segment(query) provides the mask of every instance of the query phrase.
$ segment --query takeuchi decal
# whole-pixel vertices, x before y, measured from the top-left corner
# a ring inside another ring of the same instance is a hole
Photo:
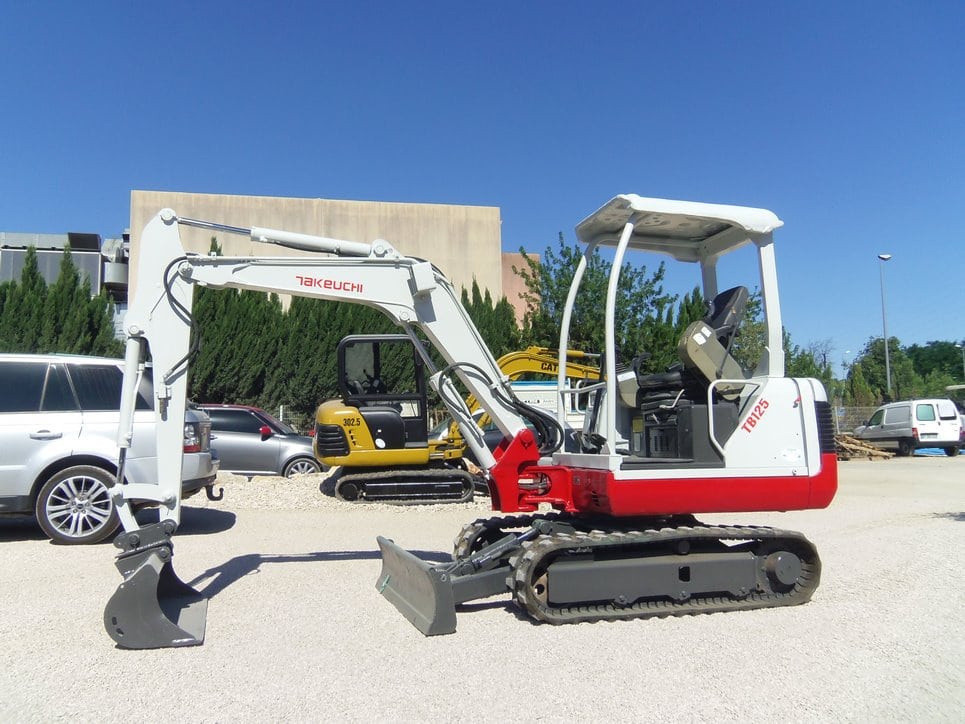
[[[354,282],[307,276],[297,275],[295,277],[299,285],[305,287],[337,291],[359,293],[363,293],[363,284],[359,282]]]

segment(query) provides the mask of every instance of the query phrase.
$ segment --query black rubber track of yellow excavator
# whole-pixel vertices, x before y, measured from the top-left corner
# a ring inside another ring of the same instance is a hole
[[[507,583],[518,604],[537,620],[557,624],[721,612],[800,604],[809,600],[820,580],[820,561],[813,545],[799,533],[754,526],[714,526],[698,524],[649,530],[609,532],[599,530],[545,535],[525,543],[510,557]],[[710,548],[719,552],[714,554],[725,559],[730,555],[747,557],[752,553],[756,574],[756,585],[735,595],[688,593],[686,583],[675,584],[674,595],[656,595],[631,602],[590,600],[559,606],[551,602],[552,573],[546,574],[554,562],[573,557],[593,560],[590,567],[595,569],[599,560],[620,563],[659,554],[670,561],[669,568],[688,569],[688,552]],[[793,572],[790,576],[786,572],[788,559]]]
[[[335,485],[335,494],[338,499],[350,502],[374,502],[403,505],[408,505],[467,502],[472,500],[477,479],[466,471],[446,468],[431,469],[399,469],[377,470],[341,475]]]

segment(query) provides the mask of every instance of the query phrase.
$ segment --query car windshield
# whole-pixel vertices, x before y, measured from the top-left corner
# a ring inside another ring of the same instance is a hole
[[[260,409],[260,414],[265,418],[283,434],[290,435],[297,435],[298,433],[296,430],[286,423],[282,422],[266,411]]]

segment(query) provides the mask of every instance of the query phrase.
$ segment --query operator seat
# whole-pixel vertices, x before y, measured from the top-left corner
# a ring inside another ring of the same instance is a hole
[[[637,406],[646,413],[659,409],[672,409],[682,400],[703,401],[709,382],[720,379],[741,379],[747,376],[740,365],[730,354],[730,349],[744,313],[749,295],[746,287],[738,286],[719,293],[708,305],[708,311],[704,318],[688,325],[678,345],[678,354],[680,361],[663,373],[643,374],[640,367],[645,358],[639,357],[632,360],[638,387],[636,398]],[[720,395],[726,399],[734,399],[739,395],[740,387],[717,388]]]

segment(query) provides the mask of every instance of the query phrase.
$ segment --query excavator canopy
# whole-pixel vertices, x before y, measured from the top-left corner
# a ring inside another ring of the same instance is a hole
[[[781,227],[784,223],[772,212],[764,209],[649,198],[630,194],[616,196],[576,226],[577,237],[584,243],[595,243],[604,246],[616,246],[627,223],[633,220],[634,230],[628,244],[630,249],[668,254],[678,261],[698,262],[709,256],[717,256],[740,247]]]

